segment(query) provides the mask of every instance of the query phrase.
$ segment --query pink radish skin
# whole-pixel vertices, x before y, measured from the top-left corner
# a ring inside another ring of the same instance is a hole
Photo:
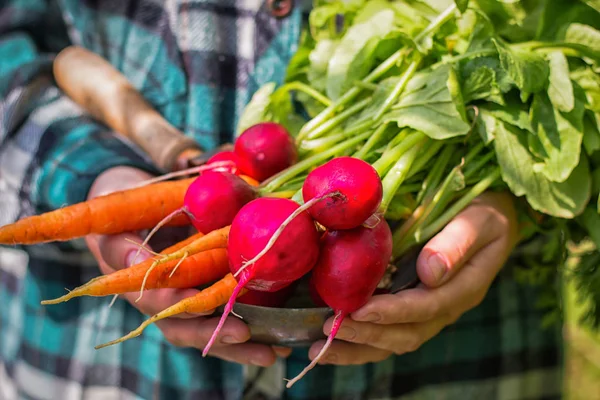
[[[141,244],[130,265],[134,265],[141,251],[156,232],[170,220],[181,213],[185,213],[194,227],[200,232],[205,234],[217,229],[223,228],[231,224],[237,213],[244,205],[257,198],[258,194],[255,189],[240,177],[231,173],[208,170],[199,175],[189,186],[184,197],[184,205],[167,216],[152,229]],[[153,268],[152,266],[147,272],[141,287],[139,301],[142,297],[146,280]]]
[[[241,178],[231,173],[223,172],[207,171],[194,180],[188,189],[184,198],[184,207],[190,218],[192,224],[199,232],[206,233],[230,225],[238,212],[244,205],[257,198],[257,193],[254,188]]]
[[[236,175],[239,175],[239,163],[238,158],[235,152],[231,151],[222,151],[210,157],[207,161],[205,165],[210,165],[214,163],[231,162],[235,167],[231,168],[230,172]]]
[[[315,264],[319,256],[319,233],[311,217],[304,211],[290,222],[273,246],[258,260],[242,270],[247,261],[259,254],[284,221],[300,207],[292,200],[281,198],[257,198],[247,204],[238,212],[231,225],[228,244],[228,254],[230,269],[235,276],[239,270],[238,284],[225,307],[219,323],[203,352],[203,357],[207,354],[235,303],[237,297],[242,288],[259,291],[274,292],[283,289],[309,272]]]
[[[255,125],[245,130],[236,140],[234,144],[234,151],[238,159],[238,165],[243,174],[250,176],[260,182],[272,176],[294,164],[297,160],[298,156],[296,147],[292,138],[288,132],[283,126],[276,123],[268,122],[264,122]]]
[[[336,191],[342,195],[328,198],[318,202],[308,209],[309,214],[322,225],[330,230],[354,229],[364,223],[370,216],[376,212],[381,203],[383,195],[383,188],[381,180],[377,172],[371,165],[364,161],[356,158],[344,156],[334,159],[316,168],[308,174],[302,189],[304,203]]]
[[[381,203],[383,195],[382,183],[375,169],[369,164],[359,159],[350,157],[340,157],[332,160],[309,173],[303,185],[303,195],[305,203],[294,213],[290,215],[273,235],[273,240],[254,258],[247,261],[247,265],[251,265],[259,260],[270,248],[278,238],[287,225],[296,218],[296,214],[305,211],[323,226],[330,230],[341,230],[352,229],[362,225],[376,225],[382,217],[375,212]]]
[[[384,275],[392,254],[392,232],[386,220],[381,220],[376,226],[369,228],[361,226],[351,230],[331,231],[327,232],[323,240],[319,259],[312,272],[311,282],[317,295],[334,311],[335,317],[332,327],[325,344],[319,353],[307,367],[296,377],[286,383],[289,388],[315,366],[322,358],[332,343],[345,317],[365,305],[372,296]]]

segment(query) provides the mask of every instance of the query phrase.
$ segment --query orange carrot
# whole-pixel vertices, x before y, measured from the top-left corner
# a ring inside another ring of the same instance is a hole
[[[177,251],[164,252],[158,255],[159,258],[154,261],[157,265],[173,260],[208,250],[218,248],[226,248],[229,236],[230,226],[228,226],[212,231],[201,237],[196,238],[184,246],[176,250]]]
[[[261,184],[256,180],[255,179],[245,175],[240,175],[240,179],[241,178],[245,181],[252,186],[257,187]]]
[[[159,259],[153,259],[151,266],[146,271],[145,276],[141,282],[140,295],[136,301],[137,302],[142,298],[143,292],[146,286],[148,278],[154,269],[159,265],[171,262],[180,259],[180,263],[184,262],[187,257],[210,250],[223,248],[227,248],[230,226],[226,226],[226,227],[212,231],[203,236],[192,241],[191,242],[175,251],[158,255]],[[177,269],[177,265],[173,267]]]
[[[166,287],[176,287],[181,288],[197,286],[204,283],[194,283],[199,279],[207,283],[220,278],[228,272],[228,266],[224,249],[217,249],[200,253],[180,265],[178,271],[171,276],[170,274],[176,265],[177,261],[165,264],[160,270],[156,270],[151,276],[149,287],[155,288]],[[57,299],[41,301],[43,305],[60,303],[76,297],[85,296],[102,296],[122,294],[139,290],[140,283],[153,262],[151,258],[128,268],[95,278]],[[202,233],[198,233],[165,249],[161,254],[167,254],[178,250],[204,236]],[[207,268],[210,263],[215,268]],[[167,274],[170,279],[163,276]]]
[[[174,261],[164,264],[159,268],[154,269],[148,276],[145,286],[146,290],[165,288],[191,288],[210,283],[221,278],[229,272],[229,268],[226,249],[220,248],[198,253],[180,262]],[[148,263],[143,262],[132,267],[119,270],[107,275],[100,276],[56,299],[42,301],[42,305],[58,304],[76,297],[87,296],[97,297],[120,294],[138,291],[142,281],[147,276]]]
[[[64,241],[82,237],[89,234],[114,234],[152,228],[166,216],[182,206],[186,190],[194,178],[184,180],[163,182],[138,188],[120,191],[35,216],[28,217],[0,228],[0,244],[32,244],[55,241]],[[190,222],[184,215],[170,222],[171,225],[185,225]]]
[[[146,320],[139,327],[123,337],[95,347],[97,349],[120,343],[129,339],[139,336],[146,327],[155,322],[178,314],[187,313],[205,313],[225,304],[233,294],[234,289],[239,282],[229,273],[212,285],[193,296],[186,298]],[[240,292],[239,296],[243,295],[248,291],[244,289]]]

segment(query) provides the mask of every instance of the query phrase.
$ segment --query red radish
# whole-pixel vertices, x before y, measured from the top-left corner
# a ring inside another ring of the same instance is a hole
[[[245,268],[258,261],[273,245],[287,225],[292,222],[297,215],[306,211],[318,222],[327,229],[341,230],[355,228],[362,225],[375,225],[383,218],[376,213],[383,197],[383,189],[381,180],[375,169],[365,161],[351,157],[339,157],[332,160],[315,169],[309,173],[303,185],[303,195],[305,203],[286,219],[275,233],[263,251],[247,262],[234,276],[240,273]]]
[[[140,246],[131,264],[134,265],[141,251],[156,232],[173,218],[181,213],[185,213],[194,227],[201,233],[207,233],[230,225],[239,210],[246,204],[258,196],[257,191],[242,178],[228,172],[206,171],[197,177],[189,186],[184,197],[184,205],[167,216],[152,229]],[[145,279],[140,290],[140,296],[137,300],[141,299],[144,289]],[[153,268],[149,268],[147,275],[151,272]]]
[[[205,234],[214,230],[230,225],[239,210],[246,204],[258,196],[254,188],[247,183],[241,178],[231,173],[208,171],[199,176],[189,187],[184,198],[184,210],[190,217],[191,222],[198,231]]]
[[[233,165],[230,172],[235,174],[239,174],[239,170],[238,164],[239,166],[238,158],[235,152],[231,151],[222,151],[215,154],[207,160],[206,165],[217,165],[216,163],[222,164],[228,162]]]
[[[381,180],[376,170],[369,163],[357,158],[344,156],[335,158],[310,172],[307,177],[302,189],[304,202],[308,202],[313,199],[322,197],[333,192],[338,192],[342,195],[328,198],[316,203],[308,209],[309,214],[318,222],[329,230],[351,229],[360,226],[372,215],[376,212],[381,203],[383,195],[383,188]]]
[[[239,175],[239,169],[234,161],[225,157],[221,160],[217,159],[203,165],[192,167],[187,169],[179,170],[158,176],[141,182],[134,187],[140,187],[159,182],[179,177],[197,174],[207,171],[213,171],[228,172],[234,174]]]
[[[319,253],[319,234],[313,220],[306,212],[302,212],[290,223],[274,245],[262,258],[243,270],[238,279],[238,284],[224,309],[222,317],[209,342],[203,351],[203,357],[207,354],[221,328],[232,309],[241,288],[259,291],[273,292],[283,289],[309,272],[317,261]],[[244,265],[245,261],[254,257],[262,250],[286,218],[300,207],[292,200],[282,198],[258,198],[246,204],[238,213],[231,224],[228,245],[228,255],[231,272],[235,274]]]
[[[288,388],[300,379],[320,361],[332,343],[345,317],[365,305],[372,296],[384,275],[392,254],[392,235],[390,227],[385,220],[381,220],[375,227],[360,226],[351,230],[329,231],[324,237],[319,259],[312,272],[311,280],[315,290],[327,305],[334,310],[335,316],[331,330],[325,345],[314,359],[298,376],[287,383]]]
[[[297,160],[298,156],[296,147],[292,138],[288,132],[282,125],[271,122],[265,122],[254,125],[243,132],[236,140],[234,144],[234,151],[237,155],[239,169],[245,174],[261,182],[294,164]]]

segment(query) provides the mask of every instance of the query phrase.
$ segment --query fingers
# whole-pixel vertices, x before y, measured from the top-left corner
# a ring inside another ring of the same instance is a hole
[[[250,339],[250,331],[244,322],[236,318],[228,318],[222,328],[209,354],[225,360],[238,363],[265,366],[272,365],[276,360],[277,354],[274,349],[266,345],[251,343],[244,343]],[[193,347],[201,350],[205,347],[218,324],[220,318],[210,318],[206,319],[174,320],[163,320],[156,323],[163,333],[167,341],[178,347]]]
[[[125,233],[116,235],[102,236],[93,237],[88,240],[88,244],[98,260],[101,271],[105,274],[109,274],[115,271],[131,266],[133,262],[134,257],[138,251],[138,246],[126,239],[139,243],[143,242],[140,237],[132,233]],[[138,302],[139,295],[138,291],[127,293],[120,296],[128,301],[136,308],[144,314],[150,316],[160,312],[186,298],[197,294],[199,290],[193,289],[159,289],[146,292]],[[190,318],[212,314],[213,310],[209,310],[205,313],[199,314],[178,314],[171,318]],[[134,262],[139,263],[150,257],[151,254],[142,250]]]
[[[140,236],[133,233],[125,233],[121,234],[106,236],[98,236],[98,248],[104,262],[114,270],[122,269],[131,266],[134,261],[134,257],[140,248],[134,243],[142,243]],[[139,263],[152,256],[148,251],[141,250],[134,263]],[[149,246],[144,246],[150,250]]]
[[[350,319],[345,320],[336,338],[350,343],[365,345],[385,351],[391,352],[399,355],[404,353],[416,351],[421,345],[439,333],[450,321],[450,316],[422,323],[383,325],[365,322],[357,322]],[[324,332],[328,333],[333,319],[329,319],[324,326]]]
[[[166,309],[184,299],[195,295],[200,291],[191,288],[189,289],[160,289],[148,291],[144,291],[143,297],[138,302],[139,292],[134,292],[126,293],[121,296],[137,309],[144,314],[150,316],[154,315]],[[208,312],[196,314],[183,313],[172,316],[170,319],[186,319],[213,314],[214,310],[206,310]]]
[[[292,351],[292,349],[290,348],[278,346],[272,346],[272,348],[277,355],[278,356],[281,358],[285,358],[289,357]]]
[[[373,363],[382,361],[388,358],[392,353],[388,351],[362,344],[349,343],[344,341],[334,340],[331,346],[319,362],[319,364],[346,365],[360,365],[368,363]],[[325,341],[318,341],[312,345],[309,351],[309,357],[312,361],[317,355],[325,343]]]
[[[417,260],[417,272],[422,283],[429,287],[437,287],[448,281],[470,257],[487,244],[503,235],[512,236],[511,227],[514,216],[506,203],[511,201],[502,194],[491,193],[483,195],[458,215],[424,246]]]
[[[428,287],[435,287],[439,286],[455,273],[462,263],[468,259],[476,251],[490,240],[491,232],[489,221],[491,215],[474,208],[467,208],[454,219],[425,245],[420,254],[417,261],[417,272],[420,280]]]
[[[114,192],[131,188],[135,185],[153,177],[144,171],[133,167],[123,166],[117,166],[109,169],[105,171],[96,178],[88,193],[88,198],[96,197],[108,194]]]
[[[505,240],[499,239],[493,241],[472,256],[464,265],[460,273],[440,287],[434,288],[420,287],[399,292],[400,293],[374,296],[363,307],[351,315],[352,320],[363,322],[370,322],[383,325],[422,322],[448,317],[453,318],[474,307],[481,302],[493,280],[508,257]]]
[[[129,265],[132,257],[131,253],[137,251],[138,247],[134,244],[127,241],[127,239],[133,240],[137,243],[142,243],[142,239],[137,235],[133,233],[125,233],[117,235],[109,236],[89,235],[85,239],[90,250],[98,262],[103,273],[106,274]],[[120,166],[109,169],[104,172],[97,177],[91,187],[87,197],[89,199],[132,187],[136,184],[150,178],[152,176],[141,170],[131,167]],[[139,257],[138,261],[142,261],[144,257]],[[147,257],[148,253],[143,255]]]
[[[431,291],[431,295],[435,296],[440,305],[446,304],[445,309],[454,319],[459,315],[479,305],[483,300],[498,272],[502,267],[507,259],[506,245],[505,240],[499,239],[494,241],[474,255],[464,266],[460,274],[442,286]]]
[[[199,318],[188,320],[169,319],[155,322],[162,331],[166,339],[171,343],[177,346],[203,348],[209,341],[219,322],[219,318]],[[250,339],[250,333],[249,329],[245,323],[237,318],[227,318],[215,341],[215,346],[242,343]]]
[[[380,324],[391,324],[421,322],[425,322],[436,318],[448,312],[447,311],[445,305],[441,303],[441,298],[435,295],[434,291],[422,287],[418,287],[393,294],[377,295],[372,297],[363,307],[351,315],[352,319],[362,322],[370,322]]]
[[[217,347],[211,348],[209,355],[220,358],[227,361],[243,364],[250,364],[258,366],[267,367],[273,365],[275,362],[277,357],[274,351],[269,346],[255,343],[245,343],[243,344],[231,345],[224,347]]]

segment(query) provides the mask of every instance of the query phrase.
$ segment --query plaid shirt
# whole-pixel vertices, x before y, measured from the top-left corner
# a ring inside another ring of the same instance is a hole
[[[0,399],[83,399],[228,399],[255,398],[278,399],[538,399],[559,397],[561,389],[561,329],[541,329],[542,312],[535,308],[536,292],[516,285],[506,271],[496,280],[484,302],[413,353],[392,357],[380,363],[348,367],[320,366],[289,390],[283,390],[283,377],[294,377],[308,362],[306,349],[296,349],[288,360],[281,360],[254,381],[256,370],[212,358],[203,359],[197,349],[177,348],[166,342],[157,328],[150,326],[141,337],[97,352],[92,346],[126,334],[146,318],[124,301],[119,301],[108,311],[108,298],[83,297],[55,306],[40,307],[40,300],[57,297],[100,273],[81,241],[61,243],[0,249]],[[115,165],[129,165],[154,170],[140,151],[88,116],[61,93],[51,79],[52,56],[71,42],[95,51],[115,65],[170,122],[208,148],[230,140],[239,115],[252,93],[263,83],[282,80],[286,65],[295,50],[306,13],[297,2],[293,13],[284,19],[275,19],[261,0],[190,0],[186,1],[130,0],[5,0],[0,11],[0,225],[83,200],[96,175]],[[255,382],[254,389],[244,396],[243,389],[247,381]]]

